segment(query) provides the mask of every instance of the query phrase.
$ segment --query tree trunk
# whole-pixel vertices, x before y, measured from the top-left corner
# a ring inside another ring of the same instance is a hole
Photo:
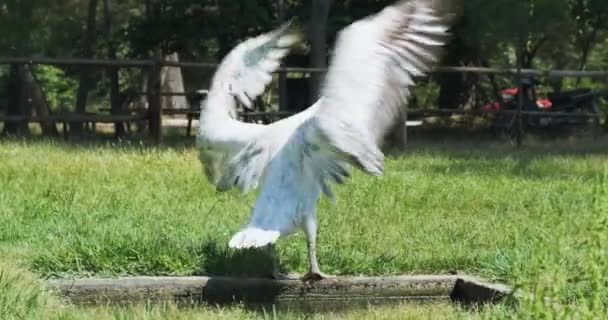
[[[111,67],[106,69],[110,80],[110,91],[111,113],[112,115],[122,114],[123,112],[120,100],[119,75],[119,68]],[[115,43],[113,32],[112,9],[112,5],[110,0],[103,0],[103,4],[105,27],[105,32],[109,38],[108,57],[109,60],[116,60],[117,56],[116,41]],[[115,138],[122,138],[125,134],[125,127],[123,122],[114,122],[115,132]]]
[[[443,73],[438,76],[438,82],[440,89],[438,100],[438,105],[440,109],[457,109],[464,104],[464,102],[468,100],[468,93],[470,88],[467,88],[466,84],[465,75],[458,73]]]
[[[471,86],[467,80],[468,75],[464,73],[439,73],[436,77],[440,90],[438,100],[438,105],[440,109],[457,109],[469,100],[469,95]],[[460,36],[464,22],[462,21],[455,26],[453,33],[454,37],[445,50],[446,54],[443,64],[451,66],[454,65],[464,65],[468,64],[474,60],[471,53],[478,51],[474,48],[469,48]]]
[[[327,67],[327,22],[332,0],[312,0],[312,5],[310,25],[310,34],[309,36],[311,45],[310,62],[310,67],[315,68],[323,68]],[[324,75],[323,73],[314,72],[310,78],[310,87],[311,85],[310,98],[312,103],[318,99],[320,95],[320,89],[323,83]]]
[[[284,71],[278,74],[278,93],[279,97],[278,102],[278,107],[279,111],[284,111],[288,110],[289,106],[288,102],[289,102],[288,98],[287,83],[287,75]],[[277,0],[278,12],[278,19],[279,23],[285,23],[285,11],[284,0]]]
[[[89,0],[87,22],[87,26],[84,44],[84,58],[92,58],[94,53],[94,45],[96,41],[96,32],[95,28],[97,11],[97,0]],[[81,70],[79,86],[77,94],[76,107],[76,113],[84,113],[86,109],[88,94],[92,86],[91,68],[83,66]],[[82,134],[82,123],[71,123],[71,129],[77,134]]]
[[[522,60],[521,67],[524,69],[528,69],[533,68],[533,62],[538,52],[549,39],[550,38],[546,35],[538,39],[534,39],[529,36],[528,35],[528,39],[522,47],[523,52],[522,53]]]
[[[23,82],[22,87],[22,103],[25,104],[24,109],[30,115],[32,110],[35,110],[37,116],[43,119],[48,118],[51,114],[49,103],[40,84],[34,74],[30,65],[23,65],[22,70],[23,73],[21,77]],[[58,136],[58,131],[54,122],[47,120],[43,120],[39,123],[42,129],[42,134],[49,136]]]
[[[17,64],[11,64],[10,66],[8,86],[7,85],[8,98],[7,115],[12,116],[25,116],[26,114],[23,107],[21,89],[23,82],[21,78],[23,74],[20,70],[24,66]],[[25,134],[29,131],[28,128],[27,123],[21,122],[5,122],[3,134],[16,135],[21,135]]]
[[[171,67],[167,66],[162,68],[161,77],[161,86],[162,92],[185,92],[183,77],[180,67]],[[161,105],[163,109],[189,109],[188,103],[185,96],[163,96]],[[177,52],[175,52],[165,57],[165,61],[175,62],[179,62],[179,56]]]
[[[579,64],[579,70],[583,72],[586,68],[589,57],[594,45],[596,44],[596,38],[599,28],[594,28],[592,32],[584,39],[582,40],[581,51],[581,56]],[[580,85],[582,77],[578,76],[576,79],[576,86]]]
[[[49,117],[51,113],[48,102],[41,87],[29,65],[22,65],[12,64],[10,70],[8,88],[9,95],[7,115],[28,117],[32,115],[34,109],[38,116],[42,118]],[[29,131],[28,121],[20,121],[18,122],[8,122],[5,124],[4,133],[14,135],[27,135]],[[50,136],[56,136],[58,133],[54,122],[42,120],[40,124],[43,134]]]

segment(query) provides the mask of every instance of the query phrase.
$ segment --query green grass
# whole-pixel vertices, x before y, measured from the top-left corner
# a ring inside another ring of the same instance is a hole
[[[462,272],[478,275],[519,288],[523,294],[517,306],[503,305],[472,312],[448,305],[371,308],[339,315],[320,314],[315,317],[392,318],[396,313],[413,318],[511,317],[570,316],[590,317],[608,314],[608,148],[605,140],[591,142],[532,143],[520,149],[504,144],[480,143],[419,143],[403,156],[388,159],[385,176],[375,179],[356,172],[351,182],[336,189],[338,201],[334,206],[324,199],[319,206],[319,260],[325,273],[365,275]],[[229,274],[260,273],[266,270],[247,270],[253,263],[264,267],[268,261],[251,253],[237,253],[226,249],[227,240],[247,219],[255,194],[218,193],[204,180],[195,150],[187,146],[155,148],[129,144],[115,145],[96,144],[71,146],[62,143],[8,140],[0,144],[0,263],[12,263],[0,273],[0,297],[0,312],[13,309],[24,318],[48,317],[65,318],[253,318],[273,316],[240,308],[211,310],[178,310],[173,306],[79,309],[59,304],[38,282],[14,280],[20,277],[37,278],[80,276]],[[283,269],[303,273],[307,266],[304,235],[298,234],[278,244]],[[294,312],[280,317],[300,317]]]

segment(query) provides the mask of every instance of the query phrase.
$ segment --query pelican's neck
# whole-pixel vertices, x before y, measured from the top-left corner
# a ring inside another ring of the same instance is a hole
[[[209,121],[227,121],[236,119],[236,114],[234,98],[230,95],[225,93],[220,93],[215,90],[211,90],[206,99],[201,103],[200,122],[203,123]]]

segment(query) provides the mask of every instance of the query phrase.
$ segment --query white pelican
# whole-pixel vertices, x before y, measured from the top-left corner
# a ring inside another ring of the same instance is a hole
[[[394,126],[407,99],[415,77],[423,76],[437,63],[440,50],[447,40],[447,23],[433,8],[430,0],[400,1],[376,14],[353,23],[341,31],[337,40],[333,57],[319,101],[301,113],[266,126],[239,122],[236,118],[236,100],[250,108],[253,98],[262,93],[290,47],[301,39],[288,23],[274,31],[248,40],[235,47],[222,62],[214,77],[208,97],[202,105],[197,143],[207,176],[221,191],[236,186],[245,191],[255,189],[260,181],[260,193],[253,207],[250,220],[228,243],[231,248],[243,248],[272,247],[277,240],[302,228],[307,236],[309,271],[302,279],[312,280],[325,278],[318,265],[316,254],[316,206],[322,192],[333,201],[329,183],[343,183],[349,175],[347,169],[351,165],[375,176],[382,175],[384,156],[379,147],[388,131]]]

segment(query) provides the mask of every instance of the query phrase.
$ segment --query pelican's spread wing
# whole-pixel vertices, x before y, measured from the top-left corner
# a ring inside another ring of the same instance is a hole
[[[210,182],[218,184],[228,162],[263,131],[264,126],[255,124],[243,123],[236,120],[236,99],[248,107],[252,107],[252,101],[263,92],[272,79],[272,73],[280,66],[280,61],[301,38],[299,31],[294,27],[292,22],[288,22],[275,30],[247,40],[235,47],[222,61],[214,76],[209,93],[202,106],[199,131],[197,138],[197,144],[200,149],[200,159],[205,169],[205,174]]]
[[[327,182],[343,182],[348,176],[347,165],[352,164],[370,174],[381,175],[383,168],[383,155],[378,145],[387,132],[398,120],[401,107],[406,102],[414,77],[422,76],[436,64],[441,47],[447,39],[447,27],[431,7],[430,1],[413,0],[399,2],[368,18],[355,22],[340,33],[322,94],[321,104],[313,116],[303,122],[269,164],[262,189],[254,207],[249,225],[232,238],[229,245],[233,247],[261,246],[275,240],[276,231],[284,234],[297,225],[303,223],[304,216],[314,209],[321,192],[332,198]],[[263,237],[256,236],[263,231],[267,235]]]
[[[333,60],[323,92],[324,104],[314,116],[318,130],[316,139],[329,144],[338,154],[370,174],[381,175],[383,168],[383,155],[379,148],[379,144],[398,119],[403,106],[406,102],[415,77],[423,76],[437,63],[441,49],[448,37],[447,28],[442,18],[437,15],[431,6],[431,1],[418,0],[400,2],[386,8],[378,14],[352,24],[339,35]]]
[[[301,34],[291,21],[272,31],[247,40],[234,48],[222,62],[213,80],[212,90],[216,89],[228,93],[237,99],[244,105],[251,108],[254,99],[264,92],[265,88],[272,81],[272,73],[278,69],[282,60],[294,45],[301,41]]]

